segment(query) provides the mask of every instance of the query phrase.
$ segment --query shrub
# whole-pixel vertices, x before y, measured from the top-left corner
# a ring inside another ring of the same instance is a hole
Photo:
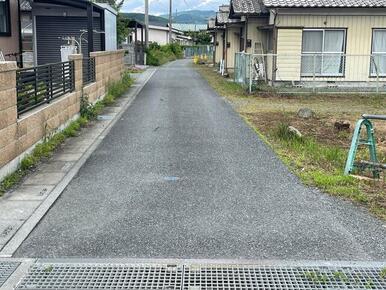
[[[155,43],[151,43],[148,48],[147,51],[147,64],[155,66],[158,66],[177,59],[183,57],[183,50],[181,46],[179,44],[175,43],[160,46],[159,44]]]

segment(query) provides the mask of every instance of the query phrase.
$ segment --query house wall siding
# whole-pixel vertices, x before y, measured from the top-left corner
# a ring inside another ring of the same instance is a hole
[[[372,28],[386,28],[386,15],[343,15],[313,15],[312,11],[308,11],[311,13],[301,15],[297,14],[279,14],[276,21],[276,25],[278,28],[278,37],[277,41],[278,53],[284,53],[289,54],[302,52],[297,48],[301,47],[302,38],[297,35],[302,34],[303,28],[343,28],[347,30],[346,43],[346,53],[353,56],[348,56],[346,60],[345,73],[343,78],[325,78],[319,77],[318,80],[361,81],[375,81],[375,79],[369,77],[370,65],[370,60],[372,37]],[[293,75],[287,74],[288,80],[299,80],[300,76],[297,69],[294,68]],[[289,47],[288,39],[290,34],[294,34],[298,30],[296,38]],[[286,66],[294,61],[287,58],[287,60],[282,59],[281,66]],[[294,41],[298,41],[298,45],[295,45]],[[295,29],[287,29],[291,27]],[[322,14],[319,9],[319,14]],[[278,67],[280,62],[278,60]],[[293,48],[296,47],[295,51]]]
[[[301,63],[301,59],[300,55],[301,53],[302,39],[302,29],[279,29],[277,37],[278,37],[277,54],[278,56],[276,62],[277,63],[276,80],[291,81],[299,80],[300,74]],[[286,55],[291,55],[291,57],[287,57]]]
[[[220,63],[220,62],[223,58],[223,32],[222,30],[220,31],[216,31],[216,39],[215,39],[218,44],[216,47],[215,56],[215,63]]]
[[[265,53],[267,52],[266,37],[265,33],[261,30],[259,30],[259,27],[264,26],[268,24],[268,20],[264,18],[249,18],[248,21],[247,35],[247,39],[251,39],[251,47],[245,49],[247,53],[261,53],[261,49],[260,44],[261,43],[263,50],[264,54]]]
[[[240,27],[230,27],[226,30],[228,30],[228,38],[227,40],[229,44],[230,42],[230,47],[227,48],[227,58],[226,67],[232,71],[234,70],[235,54],[236,52],[240,52]]]

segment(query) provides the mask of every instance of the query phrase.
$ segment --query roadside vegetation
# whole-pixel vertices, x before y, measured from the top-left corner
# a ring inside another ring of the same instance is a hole
[[[109,106],[113,104],[117,98],[121,97],[130,87],[132,85],[133,81],[128,72],[126,72],[120,81],[109,84],[105,98],[101,101],[99,101],[94,104],[90,104],[86,95],[81,96],[80,113],[80,117],[74,121],[73,121],[62,131],[47,135],[42,142],[36,145],[32,152],[23,158],[18,169],[6,177],[0,184],[0,196],[11,189],[22,181],[23,178],[37,167],[39,163],[50,158],[57,149],[64,143],[67,138],[75,137],[80,134],[81,129],[91,125],[92,122],[95,121],[105,106]]]
[[[366,207],[375,215],[386,220],[386,182],[384,173],[380,180],[374,180],[370,178],[359,178],[343,175],[344,168],[356,120],[364,113],[379,114],[384,114],[386,106],[386,96],[362,95],[278,95],[273,92],[256,92],[250,95],[239,85],[222,77],[211,68],[203,65],[197,67],[199,71],[209,83],[219,94],[227,99],[235,109],[246,121],[278,155],[293,172],[298,175],[306,185],[318,187],[323,191],[355,202]],[[386,122],[378,121],[375,124],[379,159],[386,164]],[[298,111],[304,107],[313,111],[314,115],[309,118],[302,118],[298,116]],[[350,129],[338,130],[334,124],[342,121],[350,124]],[[358,153],[361,159],[368,160],[367,151],[365,147]],[[361,172],[362,176],[372,176],[368,173]]]
[[[159,66],[164,64],[168,62],[183,58],[183,48],[179,44],[175,43],[164,45],[160,45],[156,43],[151,43],[150,45],[149,43],[149,47],[147,50],[147,64],[150,65],[155,66]]]

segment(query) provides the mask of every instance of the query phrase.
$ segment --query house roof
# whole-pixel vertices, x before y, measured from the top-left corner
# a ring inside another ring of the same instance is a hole
[[[208,29],[214,29],[215,27],[215,20],[216,19],[212,18],[208,20],[208,26],[207,24]]]
[[[230,5],[231,3],[231,14],[238,15],[242,15],[257,14],[266,13],[267,11],[266,7],[264,5],[262,0],[231,0]]]
[[[216,24],[221,25],[227,23],[229,19],[229,11],[227,12],[217,12],[216,15]]]
[[[315,8],[326,8],[330,7],[335,8],[356,8],[354,7],[363,8],[377,8],[386,7],[386,0],[263,0],[264,5],[268,7],[289,7],[294,8],[298,7]]]

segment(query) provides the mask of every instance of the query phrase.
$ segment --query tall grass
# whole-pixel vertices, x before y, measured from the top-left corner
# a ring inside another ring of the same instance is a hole
[[[151,43],[148,48],[147,51],[147,64],[155,66],[159,66],[164,64],[170,61],[172,61],[183,57],[183,50],[181,46],[179,44],[175,43],[164,45],[160,45],[156,43]]]

